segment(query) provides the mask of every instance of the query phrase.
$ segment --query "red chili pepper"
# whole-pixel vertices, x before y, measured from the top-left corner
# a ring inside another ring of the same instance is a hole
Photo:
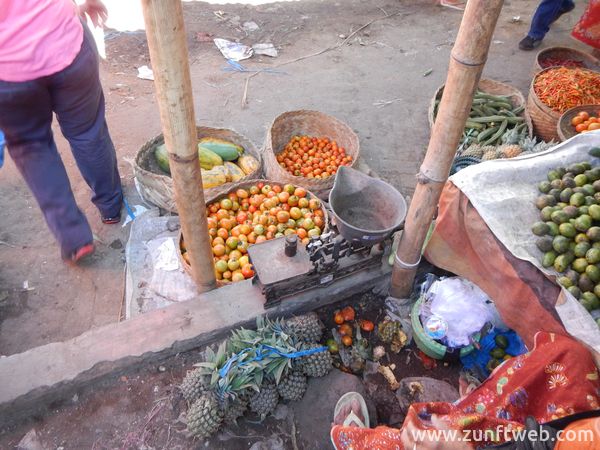
[[[552,109],[561,113],[573,107],[588,104],[596,104],[600,103],[600,74],[586,69],[578,68],[557,67],[545,71],[537,76],[534,82],[534,90],[540,100],[546,105]]]

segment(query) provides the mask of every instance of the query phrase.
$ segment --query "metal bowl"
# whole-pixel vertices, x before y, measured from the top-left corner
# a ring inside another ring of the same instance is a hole
[[[348,241],[366,246],[372,246],[384,240],[403,225],[407,211],[407,205],[403,196],[391,185],[381,180],[373,178],[357,170],[342,165],[337,171],[333,187],[329,195],[329,203],[332,213],[332,221],[337,227],[340,234]]]

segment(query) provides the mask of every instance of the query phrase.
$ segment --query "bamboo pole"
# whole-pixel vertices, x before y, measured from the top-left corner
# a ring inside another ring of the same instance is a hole
[[[421,257],[422,247],[435,212],[444,185],[448,177],[454,156],[470,111],[473,95],[476,90],[486,59],[493,34],[504,0],[468,0],[455,44],[452,51],[446,83],[426,154],[417,177],[417,186],[409,208],[404,228],[395,258],[393,269],[390,294],[397,298],[407,298],[411,291],[416,270]]]
[[[163,132],[168,153],[175,192],[175,199],[187,250],[189,254],[193,278],[200,292],[216,288],[212,253],[210,244],[200,168],[198,159],[196,127],[186,39],[181,0],[142,0],[148,45],[155,79],[155,85]]]

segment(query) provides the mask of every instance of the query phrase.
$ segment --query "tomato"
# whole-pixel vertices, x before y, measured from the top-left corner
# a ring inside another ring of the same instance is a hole
[[[256,225],[255,227],[254,225],[253,231],[255,234],[259,236],[264,234],[265,233],[265,229],[263,225]]]
[[[217,222],[216,218],[210,217],[207,220],[208,228],[217,228]]]
[[[289,212],[292,219],[297,220],[301,218],[302,217],[302,213],[299,207],[292,207]]]
[[[261,243],[266,241],[268,239],[263,235],[259,235],[261,236],[257,236],[256,241],[257,244]]]
[[[374,323],[368,320],[361,320],[360,322],[360,326],[363,331],[370,332],[374,330]]]
[[[577,125],[575,129],[576,129],[576,131],[580,133],[581,132],[585,130],[587,130],[587,126],[585,124],[581,123]]]
[[[585,111],[581,111],[576,115],[583,118],[583,120],[587,120],[589,117],[589,113]]]
[[[218,245],[213,246],[213,254],[216,256],[220,256],[224,255],[226,251],[225,246],[221,244],[216,244]]]
[[[300,228],[296,230],[296,233],[301,240],[308,237],[308,235],[307,231],[302,228]]]
[[[341,312],[346,322],[347,321],[353,321],[355,318],[355,312],[353,308],[349,306],[343,308]]]
[[[587,130],[590,131],[596,130],[600,129],[600,123],[596,122],[589,125]]]
[[[352,337],[347,335],[345,336],[343,336],[342,339],[341,338],[343,344],[348,347],[351,346],[352,346],[353,342]]]
[[[217,237],[215,237],[212,242],[212,246],[219,245],[217,244],[225,245],[225,239],[219,236]]]
[[[217,236],[225,240],[229,237],[229,233],[227,229],[223,228],[219,228],[217,231]]]
[[[228,263],[222,260],[219,260],[215,262],[215,267],[216,271],[222,274],[223,273],[228,270]]]
[[[246,264],[242,267],[241,272],[245,279],[251,278],[255,275],[254,274],[253,268],[251,264]]]
[[[298,206],[301,208],[308,208],[309,206],[309,200],[306,198],[299,198],[298,202]]]
[[[210,228],[209,231],[209,235],[213,238],[217,236],[217,228]]]
[[[350,324],[344,323],[338,327],[338,332],[343,336],[352,336],[353,332],[352,326]],[[343,317],[343,312],[342,315]]]
[[[239,224],[243,224],[248,218],[248,217],[247,213],[243,212],[239,212],[236,216],[236,220]]]
[[[287,223],[290,218],[290,213],[289,213],[285,211],[278,211],[276,215],[277,221],[281,224]]]
[[[295,195],[291,195],[288,199],[287,203],[292,207],[297,206],[299,203],[299,198]]]
[[[231,280],[232,282],[236,282],[243,281],[245,278],[243,274],[241,272],[237,271],[235,272],[237,273],[233,273]]]

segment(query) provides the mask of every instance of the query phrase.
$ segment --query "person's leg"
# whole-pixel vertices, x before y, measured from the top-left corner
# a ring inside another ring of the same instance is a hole
[[[52,113],[50,96],[44,79],[27,82],[17,83],[0,81],[0,128],[5,134],[8,151],[40,206],[48,226],[60,244],[63,257],[68,259],[84,246],[93,242],[92,232],[86,219],[76,204],[64,166],[56,147],[51,130]]]
[[[560,15],[573,9],[575,4],[570,0],[543,0],[538,7],[532,19],[530,30],[528,34],[531,38],[538,40],[542,40],[548,31],[550,26]]]
[[[73,63],[64,70],[50,77],[50,90],[53,109],[56,113],[63,134],[69,142],[79,169],[93,193],[92,200],[100,212],[102,218],[119,218],[123,197],[115,150],[105,119],[105,101],[99,77],[98,57],[91,37],[86,30],[81,50]]]

